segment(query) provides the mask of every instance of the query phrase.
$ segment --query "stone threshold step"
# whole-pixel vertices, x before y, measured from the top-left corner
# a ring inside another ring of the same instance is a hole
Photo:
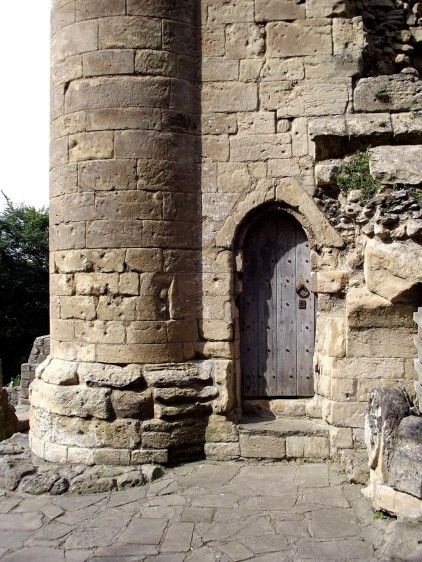
[[[278,418],[271,420],[252,418],[243,419],[238,427],[239,431],[240,458],[245,459],[290,460],[301,459],[311,461],[328,459],[330,455],[329,426],[325,421],[293,417],[291,418]]]
[[[305,417],[307,404],[311,402],[312,398],[299,399],[297,398],[275,398],[273,399],[244,399],[242,403],[242,408],[243,412],[246,417],[259,417],[263,416],[278,417],[282,416],[291,417]]]
[[[270,435],[283,437],[290,436],[319,436],[328,437],[330,426],[325,421],[299,417],[282,417],[269,420],[265,418],[249,417],[244,417],[238,427],[240,434],[265,435]]]

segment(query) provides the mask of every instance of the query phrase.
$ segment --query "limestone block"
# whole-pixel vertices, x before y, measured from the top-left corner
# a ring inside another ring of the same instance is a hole
[[[206,386],[202,388],[176,388],[172,387],[155,389],[154,396],[155,401],[165,404],[172,405],[176,405],[180,403],[186,404],[194,402],[207,402],[217,397],[218,395],[218,390],[213,386]]]
[[[214,383],[218,391],[218,397],[214,400],[212,405],[214,414],[218,414],[222,415],[231,411],[235,405],[235,392],[234,388],[235,383],[234,368],[233,361],[228,361],[216,359],[215,360],[203,361],[201,365],[202,377],[211,376]]]
[[[65,27],[53,35],[51,48],[52,56],[52,62],[55,63],[73,55],[97,50],[98,44],[98,23],[95,21],[83,21]]]
[[[43,362],[36,370],[36,377],[43,380],[46,383],[53,385],[60,385],[65,386],[78,385],[79,381],[79,378],[77,374],[77,370],[78,364],[76,363],[63,361],[50,357]]]
[[[394,327],[413,327],[413,313],[417,307],[411,304],[402,304],[398,303],[394,305],[388,300],[375,294],[370,292],[366,287],[351,287],[347,293],[346,298],[346,305],[347,321],[349,328]]]
[[[364,31],[362,17],[356,17],[354,18],[337,18],[333,19],[333,51],[334,55],[342,55],[350,58],[361,59],[365,45],[366,44]]]
[[[92,417],[104,420],[111,419],[112,412],[111,408],[110,397],[111,391],[107,389],[93,388],[89,388],[82,386],[60,386],[46,383],[36,378],[31,385],[31,406],[48,412],[65,416],[74,416],[82,418],[90,418]]]
[[[229,341],[233,340],[233,323],[222,320],[208,320],[204,319],[200,324],[200,334],[202,339],[212,341]]]
[[[278,118],[282,118],[327,115],[340,115],[344,113],[348,103],[350,92],[350,79],[346,78],[335,78],[324,80],[309,80],[293,83],[284,81],[267,83],[263,82],[260,88],[260,95],[262,107],[268,110],[277,110],[277,114]]]
[[[377,482],[383,483],[387,482],[390,469],[391,461],[401,421],[409,415],[410,408],[410,404],[406,393],[399,389],[384,389],[378,388],[372,392],[369,402],[369,406],[365,422],[365,441],[367,446],[369,458],[369,465],[371,469],[371,479]]]
[[[65,448],[69,446],[85,448],[100,448],[135,449],[141,444],[140,421],[125,419],[118,419],[112,422],[101,420],[95,418],[87,420],[81,418],[62,416],[36,408],[32,408],[30,424],[32,435],[49,443],[45,450],[49,449],[50,444],[59,444]]]
[[[205,443],[204,450],[206,458],[210,460],[219,461],[235,460],[239,458],[240,454],[240,448],[239,443]]]
[[[69,157],[68,156],[68,137],[63,138],[51,140],[50,145],[50,163],[52,169],[58,166],[62,167],[68,164]]]
[[[302,58],[296,57],[298,58],[281,59],[283,58],[270,58],[266,60],[260,72],[260,77],[262,81],[271,81],[271,82],[283,80],[300,80],[304,78],[304,67]]]
[[[256,25],[248,23],[237,23],[226,26],[226,59],[235,59],[235,60],[252,58],[261,56],[265,49],[265,34],[264,29]]]
[[[115,344],[124,343],[126,334],[125,326],[121,322],[107,321],[88,321],[90,322],[76,320],[74,324],[74,337],[77,341],[85,343],[106,343]],[[59,339],[63,339],[61,333]]]
[[[306,0],[306,16],[309,18],[336,17],[340,16],[344,16],[348,14],[348,8],[349,0]]]
[[[422,145],[407,145],[403,146],[382,146],[370,149],[370,168],[371,174],[375,179],[388,184],[405,184],[418,185],[422,183],[422,172],[421,168],[422,154]]]
[[[94,199],[94,193],[79,193],[77,194],[66,194],[61,197],[58,197],[51,200],[50,209],[50,221],[52,225],[67,222],[88,221],[93,219],[95,214]]]
[[[239,62],[236,60],[228,60],[218,57],[205,57],[202,62],[202,80],[206,82],[223,81],[238,80],[239,76]]]
[[[239,77],[241,82],[257,82],[260,78],[260,74],[264,64],[263,58],[257,58],[253,59],[244,59],[240,60]]]
[[[376,239],[368,240],[365,250],[365,260],[364,265],[365,279],[368,289],[372,292],[393,302],[410,302],[414,301],[417,293],[418,287],[422,280],[422,249],[420,245],[410,240],[404,241],[395,241],[387,245]]]
[[[161,219],[163,211],[163,199],[161,193],[150,193],[142,191],[122,190],[124,191],[117,191],[97,194],[96,199],[96,219],[106,219],[111,216],[118,220]]]
[[[160,363],[173,361],[180,362],[191,359],[195,352],[188,345],[184,345],[180,343],[173,343],[171,344],[136,344],[114,345],[104,345],[100,344],[96,346],[97,361],[107,363],[115,362],[119,364],[136,363]]]
[[[136,310],[137,298],[133,297],[106,296],[102,296],[98,298],[97,315],[99,320],[119,320],[117,319],[128,321],[136,319]]]
[[[203,157],[215,161],[224,162],[229,160],[229,138],[225,135],[218,135],[220,136],[212,135],[208,136],[204,135],[202,138],[202,151]]]
[[[346,348],[345,331],[345,320],[343,317],[329,316],[325,316],[319,315],[317,318],[317,334],[316,338],[317,344],[317,351],[322,354],[334,357],[344,357]]]
[[[286,441],[279,436],[263,435],[243,434],[241,433],[239,437],[240,449],[240,456],[243,458],[264,458],[281,459],[286,458]]]
[[[54,253],[54,260],[55,266],[60,273],[67,273],[80,272],[95,271],[107,273],[122,272],[124,268],[125,254],[125,250],[78,250],[74,251],[62,251]]]
[[[337,176],[340,174],[342,166],[342,160],[327,160],[317,163],[315,166],[315,179],[318,186],[325,185],[335,185]]]
[[[94,320],[96,317],[95,299],[93,297],[85,296],[62,296],[60,299],[60,310],[61,318],[66,319],[71,319]]]
[[[400,327],[394,327],[390,328],[381,328],[353,329],[349,330],[347,340],[347,355],[358,357],[382,357],[411,358],[415,356],[415,349],[413,343],[413,338],[414,332],[412,328]]]
[[[390,115],[383,113],[372,115],[363,113],[361,114],[347,114],[345,118],[346,126],[346,134],[353,137],[379,135],[392,134],[392,127]]]
[[[174,53],[170,53],[161,51],[148,50],[136,51],[135,66],[135,72],[139,74],[149,75],[166,76],[173,77],[177,76],[177,57]]]
[[[236,424],[224,417],[219,415],[211,415],[208,420],[205,436],[206,443],[229,443],[238,441],[238,430]]]
[[[150,387],[164,388],[169,387],[176,387],[181,388],[188,387],[197,383],[204,385],[212,381],[211,373],[203,369],[200,370],[197,365],[170,365],[167,367],[151,365],[145,365],[144,370],[145,379]]]
[[[50,277],[50,294],[60,296],[70,296],[74,294],[75,288],[74,280],[72,275],[66,274],[51,274]]]
[[[142,465],[149,463],[166,464],[168,461],[168,450],[153,450],[141,449],[139,450],[135,450],[131,452],[131,464]]]
[[[130,129],[159,130],[161,123],[161,115],[159,109],[135,107],[129,108],[117,108],[95,109],[87,113],[86,121],[87,131],[103,130],[120,129],[125,130]],[[135,162],[117,161],[112,161],[117,172],[124,169],[125,165],[129,168]],[[104,173],[113,172],[112,163],[108,163],[111,169],[107,170],[104,162],[97,163],[102,164],[104,169]],[[94,164],[86,165],[88,169],[93,168]],[[79,165],[82,170],[84,165]]]
[[[51,71],[51,80],[53,86],[59,86],[76,79],[81,78],[83,74],[82,67],[82,55],[76,55],[69,57],[65,60],[58,62],[57,61],[52,64]]]
[[[397,490],[411,495],[422,500],[422,477],[421,473],[422,459],[422,417],[410,416],[402,420],[399,427],[397,439],[391,461],[388,484]]]
[[[238,130],[240,134],[256,135],[257,134],[268,134],[275,133],[275,112],[259,112],[238,113]]]
[[[414,384],[412,380],[394,379],[373,379],[359,378],[357,388],[357,400],[363,402],[367,402],[372,391],[378,388],[386,388],[384,389],[393,388],[399,388],[406,391],[410,396],[414,397]]]
[[[202,404],[198,403],[194,404],[180,404],[176,406],[171,406],[155,403],[154,406],[154,415],[155,417],[163,420],[174,421],[178,419],[191,418],[206,418],[211,412],[211,406],[208,404]]]
[[[422,84],[420,80],[412,76],[402,74],[365,78],[359,81],[354,91],[354,105],[355,111],[360,112],[413,111],[422,109]]]
[[[113,133],[104,131],[100,132],[96,132],[82,133],[70,136],[69,141],[69,162],[78,162],[86,160],[93,160],[110,158],[113,156],[114,146]]]
[[[214,25],[212,26],[208,25],[202,28],[202,53],[204,57],[216,57],[224,55],[225,51],[225,25]]]
[[[305,18],[305,8],[304,4],[300,4],[289,0],[256,0],[255,5],[255,13],[256,21],[261,21],[265,22],[268,21],[283,20],[285,21],[301,19]]]
[[[123,389],[129,387],[138,387],[144,385],[145,382],[140,365],[129,365],[125,367],[121,367],[117,365],[110,365],[95,363],[80,363],[77,367],[77,374],[81,382],[90,387],[104,387],[118,389]],[[69,365],[70,369],[73,364]]]
[[[328,415],[328,422],[333,425],[340,427],[349,427],[360,428],[364,427],[366,407],[366,403],[356,402],[331,402]]]
[[[69,165],[59,166],[50,171],[50,186],[52,198],[68,193],[76,192],[78,184],[77,179],[77,167],[74,163]]]
[[[348,274],[346,271],[334,270],[332,271],[320,271],[315,274],[312,274],[311,284],[312,286],[312,290],[317,293],[335,294],[343,290],[348,282]]]
[[[230,151],[231,159],[235,161],[247,161],[266,160],[270,158],[288,158],[292,156],[291,138],[289,133],[281,133],[279,134],[266,134],[257,136],[238,136],[230,138]]]
[[[86,123],[86,117],[84,112],[76,112],[71,114],[58,117],[52,121],[51,126],[51,136],[53,139],[61,137],[67,135],[78,133],[85,131]]]
[[[342,428],[332,427],[330,430],[330,444],[332,448],[337,449],[349,449],[353,448],[353,441],[352,432],[351,428]]]
[[[254,22],[254,0],[229,0],[228,2],[225,0],[218,0],[209,3],[208,12],[208,22],[212,24],[221,24],[243,22]]]
[[[124,296],[134,296],[139,295],[139,285],[140,287],[139,275],[136,273],[124,273],[119,275],[119,293]]]
[[[126,255],[126,263],[129,271],[134,271],[142,273],[147,272],[154,272],[162,270],[162,251],[158,249],[147,249],[143,248],[141,253],[138,249],[128,249]]]
[[[309,154],[309,152],[307,122],[307,118],[297,118],[293,120],[291,127],[292,145],[293,156],[298,157],[305,156]]]
[[[202,109],[203,113],[218,112],[256,111],[258,105],[257,86],[249,83],[245,84],[240,83],[232,84],[229,82],[218,82],[214,83],[207,83],[203,84],[201,101],[202,105]]]
[[[111,396],[111,401],[115,415],[119,418],[148,419],[153,417],[153,403],[151,390],[140,392],[125,390],[113,390]]]
[[[75,4],[72,2],[65,5],[59,7],[53,6],[51,16],[51,33],[53,34],[64,27],[68,26],[75,22]]]
[[[201,115],[201,129],[204,135],[233,134],[237,132],[237,122],[235,114],[215,113]]]
[[[124,15],[126,12],[124,0],[76,0],[76,20],[78,21],[117,15]]]
[[[357,384],[356,379],[348,378],[343,378],[337,379],[333,378],[331,382],[330,396],[329,397],[333,400],[341,402],[346,401],[352,401],[356,400],[356,396],[357,392],[356,390]]]
[[[119,277],[117,273],[75,273],[75,281],[76,291],[78,295],[98,296],[101,295],[110,294],[114,295],[118,293],[118,283]]]
[[[268,161],[268,177],[292,177],[300,175],[300,169],[297,160],[293,159],[272,159]]]
[[[375,484],[372,500],[374,509],[385,511],[393,515],[415,520],[419,520],[422,515],[422,508],[421,501],[413,496],[395,490],[389,486],[379,484]]]
[[[314,20],[299,20],[293,23],[279,22],[272,22],[267,25],[267,48],[269,56],[280,57],[284,57],[332,54],[331,29],[330,20],[326,19],[316,19]]]
[[[83,56],[83,66],[84,76],[97,76],[123,74],[133,74],[134,70],[134,51],[121,49],[111,49],[107,50],[87,53]]]
[[[106,106],[113,108],[136,107],[153,107],[157,108],[168,107],[169,89],[169,79],[158,77],[153,78],[138,76],[117,76],[115,77],[101,77],[85,79],[77,82],[73,81],[69,86],[66,95],[65,106],[66,112],[71,112],[90,109],[101,109]]]
[[[405,138],[414,135],[419,135],[422,130],[422,112],[412,112],[410,113],[400,113],[391,115],[392,125],[395,138]]]
[[[161,21],[157,19],[131,16],[124,17],[110,17],[99,20],[99,45],[100,49],[125,49],[129,48],[140,49],[160,49],[162,37],[161,32]]]
[[[286,439],[286,458],[324,459],[328,458],[330,454],[329,440],[327,438],[314,436],[310,437],[304,436],[288,436]]]

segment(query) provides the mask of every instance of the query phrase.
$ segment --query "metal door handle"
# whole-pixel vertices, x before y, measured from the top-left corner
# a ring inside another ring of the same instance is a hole
[[[304,299],[309,297],[310,296],[310,292],[308,288],[304,285],[300,285],[297,289],[296,292],[299,296],[300,298]]]

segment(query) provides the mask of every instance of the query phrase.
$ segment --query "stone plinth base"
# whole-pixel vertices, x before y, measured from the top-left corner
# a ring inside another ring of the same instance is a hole
[[[64,464],[109,465],[136,465],[148,463],[165,464],[204,456],[205,435],[209,417],[212,413],[225,415],[231,407],[234,393],[230,390],[233,383],[232,362],[225,360],[206,360],[199,362],[176,364],[118,366],[109,364],[74,362],[49,358],[37,369],[36,378],[31,386],[30,445],[34,455],[51,462]]]
[[[413,521],[422,521],[422,500],[408,494],[398,491],[387,485],[376,483],[372,483],[362,491],[363,495],[372,502],[374,509],[387,512],[389,514]]]

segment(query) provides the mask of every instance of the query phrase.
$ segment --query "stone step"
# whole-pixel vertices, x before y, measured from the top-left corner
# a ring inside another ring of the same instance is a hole
[[[272,418],[275,416],[278,417],[284,416],[291,417],[306,417],[306,405],[312,399],[293,399],[285,398],[283,399],[248,399],[243,401],[242,408],[244,415],[252,417],[255,416],[259,417],[268,416]]]
[[[330,458],[329,425],[324,421],[298,417],[288,417],[272,419],[256,418],[244,418],[238,426],[239,430],[240,454],[243,459],[269,459],[273,460],[294,459],[319,460]]]

